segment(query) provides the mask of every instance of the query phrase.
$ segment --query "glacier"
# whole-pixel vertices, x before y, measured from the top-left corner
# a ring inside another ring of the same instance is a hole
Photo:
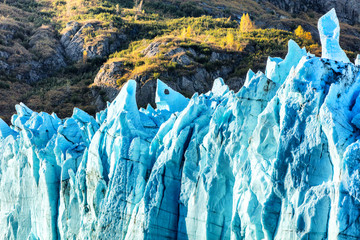
[[[360,239],[360,73],[359,58],[352,64],[339,45],[339,24],[334,9],[319,20],[319,29],[324,52],[321,59],[301,49],[293,40],[288,43],[288,53],[285,59],[269,57],[265,73],[249,71],[244,86],[236,93],[230,90],[221,78],[215,80],[211,91],[204,94],[195,94],[189,100],[158,79],[156,94],[156,108],[138,109],[136,102],[136,81],[130,80],[125,84],[116,99],[94,118],[76,107],[71,118],[59,119],[56,114],[36,113],[20,102],[16,107],[17,114],[12,117],[10,126],[0,119],[0,239],[280,239]]]
[[[320,32],[320,38],[322,46],[322,58],[326,58],[344,62],[348,63],[350,61],[346,55],[346,54],[341,48],[339,44],[340,32],[340,26],[339,21],[337,17],[335,9],[333,9],[319,19],[318,24],[319,34]]]

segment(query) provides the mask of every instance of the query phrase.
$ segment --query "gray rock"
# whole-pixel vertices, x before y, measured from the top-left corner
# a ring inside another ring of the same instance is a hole
[[[177,48],[172,49],[168,52],[164,54],[166,57],[171,57],[177,54],[182,53],[186,53],[186,50],[185,49],[181,47],[177,47]]]
[[[71,61],[75,62],[80,60],[83,59],[83,51],[85,50],[84,46],[84,42],[85,36],[82,36],[83,34],[84,29],[91,27],[91,24],[85,24],[77,31],[74,30],[78,28],[77,24],[74,24],[74,27],[69,30],[69,33],[67,32],[64,34],[69,35],[68,38],[61,38],[62,43],[65,49],[66,55]]]
[[[196,92],[202,92],[202,93],[207,91],[210,90],[211,87],[209,83],[210,81],[212,86],[212,82],[211,81],[215,79],[210,80],[210,74],[203,68],[199,68],[193,76],[193,78],[194,88]]]
[[[195,92],[194,85],[193,81],[192,81],[188,78],[185,76],[184,75],[181,79],[180,85],[181,89],[191,92]]]
[[[237,92],[243,85],[245,81],[245,78],[236,77],[232,77],[227,80],[227,85],[231,86],[231,89]]]
[[[159,54],[160,50],[159,46],[163,43],[157,42],[152,42],[154,43],[150,43],[148,47],[142,51],[142,54],[146,55],[144,56],[147,57],[153,57]]]
[[[93,59],[97,57],[105,57],[119,49],[126,40],[126,36],[123,34],[114,32],[100,39],[92,38],[92,43],[87,43],[85,40],[88,34],[95,34],[95,32],[101,30],[103,27],[100,22],[84,23],[86,24],[82,25],[76,22],[69,22],[67,25],[67,29],[61,38],[61,42],[65,49],[66,55],[72,62],[77,62],[83,60],[83,53],[85,49],[87,53],[87,59]]]
[[[112,62],[108,64],[103,65],[100,69],[94,80],[94,83],[99,86],[104,85],[108,86],[117,87],[117,83],[116,82],[118,78],[120,78],[123,73],[123,62],[119,61],[121,62]]]
[[[233,70],[234,68],[231,66],[223,66],[225,65],[222,66],[218,69],[214,71],[211,73],[211,77],[214,79],[221,77],[225,77],[229,75]]]
[[[212,52],[210,59],[210,62],[214,62],[227,61],[232,59],[232,56],[230,54],[217,52]]]
[[[0,58],[5,59],[5,60],[9,58],[10,54],[9,53],[4,51],[0,51]]]
[[[360,23],[360,0],[315,0],[317,1],[311,0],[301,0],[297,1],[287,0],[267,0],[282,9],[288,11],[292,13],[297,13],[302,11],[306,12],[312,10],[321,13],[325,13],[334,8],[336,9],[339,19],[348,23],[353,24]]]
[[[53,73],[67,66],[65,59],[65,52],[60,42],[56,39],[54,31],[49,27],[39,27],[34,33],[31,37],[29,43],[31,51],[37,52],[38,58],[37,60],[29,60],[27,64],[31,66],[29,72],[24,77],[28,83],[32,83],[36,82],[49,76]],[[41,48],[46,48],[47,50],[43,53]],[[42,44],[39,49],[39,43]]]
[[[34,83],[49,76],[60,69],[66,66],[64,51],[59,41],[57,40],[55,32],[50,26],[42,26],[30,32],[27,32],[20,28],[21,24],[5,31],[11,33],[18,30],[20,35],[24,34],[29,40],[26,46],[19,43],[17,38],[11,34],[5,34],[10,37],[14,37],[13,39],[8,39],[10,44],[6,50],[0,51],[0,70],[2,74],[15,76],[20,81],[30,83]],[[9,25],[2,25],[1,28],[8,29]]]
[[[187,66],[191,64],[192,62],[193,64],[193,61],[189,56],[184,53],[180,55],[176,55],[176,56],[172,58],[172,61],[177,63],[183,66]]]
[[[66,29],[67,29],[65,33],[61,36],[61,43],[65,46],[63,47],[67,47],[70,43],[76,33],[77,33],[81,26],[78,22],[72,21],[66,24]]]
[[[97,109],[95,110],[100,111],[106,108],[107,104],[107,102],[111,102],[115,99],[119,92],[119,89],[116,88],[103,85],[101,86],[93,87],[91,90],[94,100],[93,104],[95,105]]]
[[[194,49],[190,48],[188,48],[187,51],[188,52],[193,56],[191,57],[196,57],[194,58],[198,57],[198,55]]]
[[[1,72],[5,72],[5,73],[9,72],[9,65],[5,62],[1,60],[0,61],[0,70]]]

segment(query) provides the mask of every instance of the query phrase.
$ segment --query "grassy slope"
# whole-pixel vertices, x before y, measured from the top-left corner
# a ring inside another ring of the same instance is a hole
[[[258,30],[245,34],[239,34],[236,20],[244,12],[250,12],[251,17],[262,27],[277,27],[293,29],[302,24],[306,30],[313,31],[320,16],[316,13],[312,13],[293,16],[276,8],[270,4],[261,5],[251,0],[234,1],[216,0],[202,1],[198,0],[184,1],[169,0],[165,1],[146,1],[144,6],[145,12],[138,14],[132,10],[133,1],[109,0],[73,1],[57,0],[25,1],[13,1],[7,0],[8,5],[0,4],[0,14],[5,15],[0,20],[7,23],[21,26],[24,30],[26,39],[36,29],[44,24],[56,30],[59,34],[64,30],[66,22],[71,20],[84,21],[95,19],[102,21],[105,28],[111,24],[116,26],[117,30],[125,32],[129,37],[128,46],[124,46],[124,50],[113,54],[109,57],[108,61],[114,61],[125,58],[129,63],[128,73],[118,80],[120,85],[134,74],[145,72],[161,73],[174,68],[167,59],[157,56],[150,62],[138,53],[149,43],[155,39],[171,38],[177,40],[178,44],[189,44],[218,49],[225,51],[236,51],[244,55],[244,60],[238,67],[237,75],[244,75],[248,68],[264,70],[267,55],[284,57],[286,53],[286,46],[288,39],[293,38],[302,46],[311,47],[313,52],[320,54],[319,47],[297,37],[291,32],[276,30]],[[56,111],[61,118],[71,115],[74,106],[79,107],[93,114],[96,108],[91,104],[92,100],[90,86],[100,66],[106,59],[80,64],[74,64],[52,76],[32,86],[18,82],[12,78],[4,77],[0,80],[0,116],[8,121],[10,115],[14,113],[14,104],[22,101],[31,108],[38,111]],[[345,49],[356,49],[356,38],[352,33],[359,32],[359,26],[350,26],[342,23],[342,44]],[[28,40],[19,38],[10,47],[19,51],[19,57],[26,56],[26,44]],[[228,44],[226,39],[229,32],[234,35],[235,44]],[[191,35],[184,38],[182,31],[191,25]],[[89,36],[89,41],[98,41]],[[351,57],[355,57],[355,53],[350,53]],[[206,14],[209,17],[199,17]]]

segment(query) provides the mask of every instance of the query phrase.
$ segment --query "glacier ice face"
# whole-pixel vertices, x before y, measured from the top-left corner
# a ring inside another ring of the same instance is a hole
[[[316,58],[290,40],[286,59],[269,58],[266,73],[249,71],[244,85],[237,94],[230,90],[221,78],[215,80],[211,91],[205,94],[196,94],[189,100],[159,80],[156,100],[157,108],[138,109],[135,96],[137,83],[131,80],[125,84],[118,96],[105,110],[97,114],[96,119],[79,109],[74,109],[72,117],[63,120],[52,114],[34,112],[22,104],[16,106],[17,114],[12,117],[11,127],[0,119],[0,239],[340,239],[360,239],[360,86],[360,66],[330,58]]]
[[[289,73],[292,68],[297,66],[302,57],[306,56],[307,54],[305,49],[301,49],[295,41],[291,40],[290,40],[288,44],[288,53],[284,60],[280,58],[273,58],[269,57],[267,62],[266,73],[266,77],[270,79],[275,82],[280,83],[284,82]]]
[[[0,118],[0,138],[5,138],[10,135],[15,136],[18,134],[13,130]]]
[[[350,62],[344,51],[342,50],[339,44],[340,34],[340,26],[339,21],[337,17],[335,9],[331,9],[328,13],[321,17],[318,23],[318,27],[320,35],[320,38],[322,46],[322,58],[332,59],[332,60],[345,62],[346,63]]]
[[[245,87],[248,87],[249,84],[251,79],[252,79],[255,74],[253,71],[254,70],[249,69],[247,73],[246,78],[244,84]]]

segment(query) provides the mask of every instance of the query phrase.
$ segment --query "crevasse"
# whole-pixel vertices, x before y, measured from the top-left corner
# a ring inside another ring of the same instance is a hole
[[[17,114],[13,116],[10,127],[0,119],[0,232],[3,239],[360,239],[360,96],[359,58],[355,64],[351,63],[339,45],[339,24],[335,11],[331,11],[318,21],[323,51],[322,58],[315,57],[299,47],[294,41],[289,41],[289,52],[285,59],[269,58],[265,74],[249,71],[243,88],[237,93],[231,92],[221,79],[216,79],[210,92],[187,99],[159,80],[156,96],[157,108],[138,109],[135,98],[136,82],[131,80],[124,86],[116,99],[94,118],[79,109],[74,109],[73,117],[63,120],[52,114],[34,112],[22,104],[16,106]]]

